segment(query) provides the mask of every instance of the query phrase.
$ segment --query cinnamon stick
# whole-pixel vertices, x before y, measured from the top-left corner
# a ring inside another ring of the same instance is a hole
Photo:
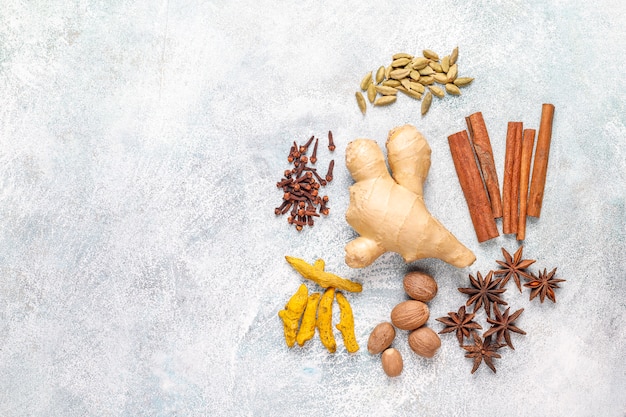
[[[542,106],[541,116],[533,167],[528,204],[528,215],[535,217],[540,217],[545,186],[550,146],[552,134],[553,119],[555,106],[545,102]]]
[[[517,227],[517,240],[524,240],[525,238],[527,211],[527,206],[529,182],[529,178],[531,165],[535,134],[535,129],[524,129],[523,134],[521,156],[520,181],[519,212],[519,217]]]
[[[491,144],[487,129],[481,112],[476,112],[466,118],[469,133],[474,150],[479,162],[482,175],[487,191],[491,206],[494,219],[502,217],[502,208],[498,177]]]
[[[517,232],[518,216],[519,188],[521,158],[521,151],[523,126],[522,122],[509,122],[507,130],[505,160],[503,188],[503,234],[513,234]]]
[[[467,203],[473,225],[479,242],[486,241],[499,235],[488,198],[469,139],[468,135],[466,131],[460,131],[448,137],[451,154],[463,193]]]

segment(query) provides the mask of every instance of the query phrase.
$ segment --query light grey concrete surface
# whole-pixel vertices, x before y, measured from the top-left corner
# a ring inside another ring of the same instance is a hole
[[[625,117],[626,9],[621,1],[491,1],[369,2],[175,1],[2,1],[0,8],[0,416],[476,416],[626,416],[626,301]],[[442,348],[432,360],[422,359],[411,353],[402,331],[394,343],[404,356],[404,374],[393,380],[383,374],[379,359],[365,350],[369,331],[404,297],[401,280],[407,269],[423,269],[438,279],[439,293],[431,303],[430,327],[442,329],[434,319],[456,309],[466,300],[456,287],[468,285],[468,274],[495,268],[502,246],[513,252],[519,245],[511,235],[478,244],[450,157],[446,136],[464,128],[464,116],[482,110],[489,129],[500,176],[503,172],[506,123],[515,119],[537,129],[542,102],[553,102],[557,109],[542,218],[529,221],[524,253],[568,281],[557,292],[557,303],[538,303],[510,287],[506,297],[512,307],[526,309],[518,323],[528,334],[514,338],[515,350],[503,350],[496,375],[483,366],[475,375],[453,336],[442,337]],[[344,245],[356,236],[344,219],[351,179],[343,163],[347,142],[361,136],[383,143],[390,128],[406,123],[417,125],[432,146],[432,165],[424,193],[430,211],[478,256],[474,266],[460,270],[430,258],[407,265],[396,255],[388,253],[367,269],[353,270],[344,264]],[[360,352],[349,356],[339,338],[337,354],[327,354],[317,337],[303,348],[286,349],[277,313],[303,280],[285,262],[284,255],[326,260],[327,270],[363,283],[363,293],[348,295],[354,311]],[[417,53],[426,47],[444,54],[459,45],[459,73],[476,78],[460,97],[436,100],[426,117],[419,116],[419,104],[403,96],[392,106],[359,113],[353,96],[364,73],[387,63],[394,52]],[[274,185],[283,172],[290,143],[316,135],[323,138],[332,129],[338,149],[333,154],[320,150],[322,164],[336,158],[335,181],[326,188],[331,214],[300,234],[272,213],[282,197]]]

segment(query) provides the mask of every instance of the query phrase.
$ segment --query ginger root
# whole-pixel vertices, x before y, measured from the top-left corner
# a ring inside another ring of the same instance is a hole
[[[356,183],[350,187],[350,203],[346,213],[346,221],[361,235],[347,244],[345,249],[347,265],[354,268],[366,267],[387,251],[399,253],[407,263],[424,258],[435,257],[459,268],[471,265],[475,260],[475,255],[452,235],[426,208],[423,197],[423,184],[429,171],[431,150],[423,135],[413,125],[406,125],[390,130],[386,144],[389,164],[394,177],[389,174],[383,153],[375,141],[368,139],[358,139],[351,142],[346,149],[346,165]]]
[[[279,311],[278,315],[283,320],[285,341],[290,348],[294,346],[296,339],[296,335],[300,319],[307,305],[308,295],[308,288],[302,283],[296,293],[291,297],[286,305],[284,310]]]

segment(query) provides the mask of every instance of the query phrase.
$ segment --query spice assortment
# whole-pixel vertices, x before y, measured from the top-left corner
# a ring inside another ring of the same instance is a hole
[[[420,114],[425,115],[430,108],[434,95],[440,99],[448,95],[461,95],[460,87],[464,87],[470,84],[474,79],[470,77],[458,77],[458,46],[451,53],[440,59],[439,55],[433,51],[428,49],[423,50],[422,56],[417,56],[407,53],[397,53],[392,56],[391,63],[387,66],[380,66],[374,75],[370,70],[360,81],[360,90],[355,93],[358,106],[361,112],[365,114],[367,110],[367,103],[363,91],[367,96],[368,101],[374,106],[385,106],[396,102],[398,91],[416,100],[422,100]]]
[[[413,125],[407,124],[390,129],[386,142],[386,157],[374,139],[355,139],[346,146],[345,164],[355,183],[349,188],[350,200],[345,219],[359,235],[345,246],[345,263],[352,268],[366,268],[387,252],[396,252],[407,263],[426,258],[437,258],[459,268],[471,266],[476,259],[474,253],[459,241],[429,212],[424,203],[423,188],[430,166],[431,149],[425,138]],[[438,285],[430,275],[416,271],[405,274],[402,285],[409,298],[391,307],[389,320],[376,325],[369,336],[366,348],[371,355],[379,355],[383,371],[390,377],[400,376],[405,366],[402,355],[394,346],[397,334],[406,332],[406,341],[413,352],[425,358],[433,358],[441,346],[440,334],[454,334],[465,356],[473,361],[471,373],[475,373],[483,363],[495,373],[504,348],[514,349],[515,339],[527,334],[518,324],[525,309],[514,309],[505,296],[509,282],[513,281],[521,294],[526,287],[530,289],[530,300],[556,302],[556,291],[565,280],[556,276],[556,268],[530,271],[536,260],[523,258],[523,245],[512,254],[502,248],[503,260],[495,260],[498,267],[484,274],[479,271],[469,275],[469,285],[457,289],[468,298],[458,309],[436,319],[443,327],[438,333],[426,325],[431,315],[428,304],[437,294]],[[528,216],[539,217],[544,193],[555,106],[545,103],[542,108],[539,130],[529,129],[520,121],[509,121],[507,125],[503,180],[499,180],[490,136],[482,113],[477,111],[465,118],[467,129],[448,135],[448,141],[454,166],[479,244],[499,236],[496,220],[502,219],[502,234],[515,234],[518,241],[526,239],[526,220]],[[303,277],[324,290],[310,293],[303,283],[278,314],[283,323],[285,341],[289,349],[296,344],[302,347],[317,334],[329,354],[338,351],[335,330],[339,331],[347,352],[354,353],[360,349],[355,332],[354,315],[346,293],[362,291],[362,284],[327,272],[322,258],[312,263],[286,255],[286,262]],[[393,54],[391,63],[365,75],[355,96],[361,112],[366,114],[368,103],[376,107],[389,105],[397,101],[398,91],[421,102],[421,116],[428,112],[434,100],[461,94],[461,88],[472,83],[473,77],[459,77],[458,47],[442,58],[432,50],[423,50],[421,56],[404,53]],[[274,209],[276,216],[289,214],[287,221],[299,231],[314,224],[316,218],[329,213],[328,198],[320,190],[333,180],[334,160],[330,160],[324,176],[316,169],[320,139],[312,135],[303,145],[293,142],[286,160],[293,165],[276,185],[283,191],[283,203]],[[327,150],[332,153],[337,147],[329,130]],[[340,321],[333,327],[333,318],[337,315]],[[340,312],[332,314],[336,302]]]
[[[319,139],[313,136],[303,145],[299,145],[294,141],[290,149],[287,160],[294,165],[292,169],[285,170],[282,179],[276,183],[277,188],[283,189],[283,196],[281,205],[273,210],[276,216],[289,213],[287,221],[290,225],[294,225],[297,231],[301,231],[306,226],[313,227],[316,217],[329,215],[329,207],[327,206],[329,199],[327,195],[322,196],[319,190],[333,180],[334,159],[330,161],[327,171],[324,177],[319,174],[316,168],[309,166],[309,163],[314,165],[318,162],[317,155]],[[332,132],[328,131],[328,150],[332,152],[335,148]],[[313,143],[313,149],[310,159],[306,154]]]
[[[520,277],[530,282],[523,285],[531,289],[530,300],[538,296],[542,304],[546,297],[556,303],[555,289],[559,287],[559,283],[566,280],[555,278],[556,268],[548,274],[546,269],[536,275],[527,269],[536,261],[522,258],[523,246],[520,246],[512,257],[503,247],[502,251],[505,261],[496,260],[500,268],[496,270],[489,271],[483,278],[480,272],[476,272],[476,278],[469,274],[470,287],[457,289],[462,293],[468,295],[466,303],[455,312],[449,312],[447,316],[435,319],[445,326],[438,334],[455,333],[459,344],[466,352],[466,357],[474,359],[472,374],[478,369],[483,361],[495,374],[496,368],[493,359],[500,359],[499,349],[506,347],[514,350],[512,334],[525,335],[527,333],[515,324],[523,312],[523,308],[512,312],[510,307],[503,297],[506,290],[505,286],[512,277],[521,293]],[[491,326],[480,335],[478,331],[484,329],[476,320],[476,314],[480,312],[481,308],[485,311],[486,323]],[[470,314],[465,308],[470,306],[474,306]]]
[[[508,122],[507,127],[503,186],[501,196],[491,144],[482,114],[478,112],[466,117],[467,131],[463,130],[449,136],[448,141],[455,168],[469,211],[478,241],[482,242],[500,236],[494,219],[502,218],[503,234],[516,234],[517,240],[524,240],[526,236],[526,224],[527,216],[539,217],[543,199],[551,138],[554,112],[554,104],[543,103],[538,138],[533,160],[535,129],[525,129],[522,122],[514,121]],[[531,162],[533,168],[531,180],[530,175]]]

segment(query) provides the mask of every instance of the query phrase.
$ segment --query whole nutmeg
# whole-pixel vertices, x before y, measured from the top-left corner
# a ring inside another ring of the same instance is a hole
[[[378,354],[382,352],[390,346],[395,337],[395,329],[391,323],[387,322],[382,322],[375,327],[371,333],[369,338],[367,347],[370,354]]]
[[[399,351],[394,348],[387,348],[383,353],[381,359],[384,372],[390,377],[395,377],[401,374],[403,367],[403,360],[401,355]]]
[[[436,352],[441,346],[441,342],[439,336],[431,329],[427,327],[421,327],[411,332],[408,339],[409,345],[414,352],[423,357],[430,358],[434,356]]]
[[[436,281],[429,275],[425,273],[417,271],[406,273],[403,282],[404,290],[412,299],[424,302],[427,302],[433,299],[437,293],[438,287]]]
[[[429,317],[429,309],[427,305],[421,301],[411,300],[407,300],[396,305],[391,312],[391,322],[398,328],[404,330],[414,330],[425,324]]]

